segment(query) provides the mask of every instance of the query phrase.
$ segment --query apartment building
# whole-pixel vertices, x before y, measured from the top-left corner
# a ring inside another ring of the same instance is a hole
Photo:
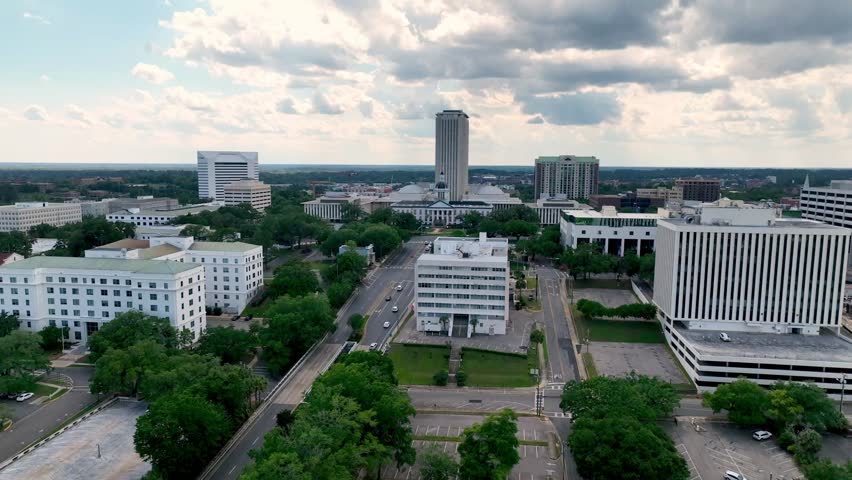
[[[197,339],[206,326],[204,305],[205,289],[204,270],[202,266],[188,263],[106,258],[86,258],[37,256],[0,266],[0,309],[18,315],[23,330],[37,332],[49,325],[69,328],[69,339],[86,342],[91,334],[120,314],[129,310],[138,310],[150,315],[167,318],[177,330],[189,329]]]
[[[86,258],[103,258],[140,259],[189,263],[203,266],[205,274],[205,305],[211,307],[221,307],[226,313],[240,313],[261,290],[263,283],[263,247],[241,242],[208,242],[196,241],[191,237],[153,237],[148,240],[126,239],[85,251]]]
[[[535,159],[534,193],[536,199],[561,196],[570,199],[586,199],[593,195],[598,193],[599,171],[599,161],[596,157],[590,156],[585,157],[569,155],[562,155],[558,156],[543,156]]]
[[[114,222],[120,222],[131,223],[137,226],[153,226],[170,224],[176,217],[201,213],[201,212],[217,210],[220,205],[208,204],[196,205],[184,206],[172,209],[156,210],[142,210],[134,208],[127,210],[120,210],[106,216],[107,220]]]
[[[417,330],[458,337],[470,337],[475,334],[498,335],[505,334],[509,313],[509,282],[508,239],[489,239],[484,232],[477,238],[456,238],[440,237],[434,240],[432,252],[421,255],[415,264],[415,310]]]
[[[258,157],[257,152],[211,151],[197,151],[197,166],[199,198],[223,201],[225,196],[224,187],[231,183],[246,179],[259,180]]]
[[[838,380],[842,374],[852,375],[852,343],[836,334],[840,327],[844,275],[849,253],[851,230],[807,220],[777,218],[775,209],[708,206],[704,205],[696,215],[658,221],[654,294],[654,302],[659,307],[665,335],[675,354],[700,390],[711,390],[742,375],[764,386],[779,380],[813,382],[835,398],[839,398],[840,390]]]
[[[79,203],[20,202],[13,205],[0,206],[0,232],[10,232],[15,231],[26,232],[36,225],[45,224],[59,226],[82,221],[82,211]]]
[[[682,189],[683,200],[687,201],[710,202],[714,202],[720,199],[721,193],[721,181],[717,179],[711,179],[692,178],[688,179],[677,179],[674,187]]]
[[[658,221],[668,217],[668,211],[659,209],[657,213],[621,213],[612,207],[604,207],[601,211],[589,210],[564,210],[561,215],[560,222],[560,235],[563,246],[573,248],[585,243],[599,244],[602,252],[622,256],[628,251],[633,250],[639,255],[648,254],[654,251]]]
[[[250,204],[255,210],[262,211],[271,205],[271,187],[265,183],[255,180],[241,180],[236,182],[230,183],[224,186],[224,201],[225,205],[230,206],[244,204]]]

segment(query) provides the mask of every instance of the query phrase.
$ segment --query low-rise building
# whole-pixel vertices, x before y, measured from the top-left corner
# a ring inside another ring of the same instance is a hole
[[[683,202],[684,198],[683,193],[683,188],[677,185],[670,188],[663,187],[649,188],[636,188],[636,197],[645,198],[660,200],[665,204],[671,202]]]
[[[577,202],[576,200],[561,198],[551,198],[547,199],[540,199],[533,203],[525,204],[532,209],[538,214],[541,225],[559,225],[561,213],[564,210],[592,210],[591,206]]]
[[[224,203],[228,206],[233,206],[243,204],[248,204],[256,210],[262,211],[271,205],[271,186],[257,180],[248,179],[230,183],[224,186]]]
[[[201,213],[201,212],[217,210],[220,206],[213,204],[196,205],[186,206],[165,210],[142,210],[134,208],[127,210],[122,210],[112,213],[107,216],[107,220],[114,222],[120,222],[131,223],[137,226],[152,226],[169,224],[177,217]]]
[[[12,252],[5,252],[0,254],[0,265],[6,265],[24,259],[22,255]]]
[[[126,239],[85,251],[86,258],[107,258],[166,260],[197,264],[204,267],[206,280],[205,297],[205,305],[211,307],[221,307],[225,313],[240,313],[261,290],[263,285],[263,247],[241,242],[209,242],[195,241],[193,237],[155,237],[147,240]]]
[[[588,210],[565,210],[561,213],[560,224],[560,235],[563,246],[573,248],[585,243],[594,243],[600,245],[602,251],[614,255],[622,256],[631,249],[640,255],[654,252],[657,224],[658,220],[668,217],[668,211],[660,210],[656,213],[621,213],[610,207],[604,207],[602,211]]]
[[[0,232],[10,232],[14,231],[27,232],[36,225],[45,224],[53,226],[59,226],[82,221],[82,211],[79,203],[20,202],[13,205],[0,206]]]
[[[144,226],[138,226],[135,228],[134,237],[139,240],[149,240],[160,237],[179,237],[183,231],[188,225],[184,224],[182,225],[166,225]]]
[[[415,264],[415,302],[416,330],[457,337],[469,337],[475,334],[500,335],[505,334],[509,315],[509,282],[508,239],[488,239],[485,233],[480,233],[479,238],[458,238],[440,237],[434,240],[432,252],[421,255]]]
[[[189,263],[109,258],[91,258],[36,256],[0,267],[0,309],[18,315],[22,329],[36,333],[49,325],[69,328],[69,339],[86,342],[91,334],[120,314],[129,310],[138,310],[150,315],[168,318],[172,326],[179,330],[188,329],[198,338],[206,326],[204,303],[205,289],[205,275],[202,266]]]

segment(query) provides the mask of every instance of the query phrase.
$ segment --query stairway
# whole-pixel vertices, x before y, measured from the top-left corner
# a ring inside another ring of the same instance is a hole
[[[455,383],[455,378],[456,374],[460,368],[461,364],[461,347],[458,345],[450,342],[451,351],[449,361],[449,365],[448,369],[449,375],[449,383]]]

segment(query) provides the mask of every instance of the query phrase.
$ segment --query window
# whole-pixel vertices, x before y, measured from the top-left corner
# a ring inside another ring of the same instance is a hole
[[[72,294],[74,295],[78,295],[79,293],[79,289],[77,288],[72,288]]]
[[[48,313],[51,315],[55,315],[56,310],[51,308],[52,309],[48,309]],[[51,322],[53,322],[52,319]]]
[[[86,289],[86,294],[89,295],[93,295],[93,289]]]
[[[128,279],[124,281],[126,286],[130,286],[132,285],[132,281]]]
[[[67,299],[65,298],[61,298],[60,300],[60,304],[63,305],[67,305]]]
[[[126,302],[127,308],[133,308],[133,303],[132,301],[128,301]]]
[[[107,300],[102,300],[101,302],[101,306],[104,307],[108,307],[109,304]]]
[[[73,316],[78,317],[80,316],[80,310],[73,310]],[[79,321],[75,321],[74,324],[75,327],[79,327]]]
[[[108,290],[103,289],[101,290],[100,291],[100,295],[103,296],[107,296],[108,294]]]
[[[106,285],[107,283],[106,279],[101,278],[100,280],[99,278],[99,283],[102,285]]]
[[[157,294],[150,294],[150,300],[157,300],[158,298],[157,299]]]
[[[118,279],[113,279],[112,284],[115,285],[120,285],[120,280]]]
[[[73,321],[74,327],[80,327],[80,321]],[[79,310],[75,310],[74,312],[75,315],[79,315]]]
[[[48,304],[51,305],[55,304],[55,299],[53,298],[48,298],[47,301]]]
[[[87,301],[87,306],[94,306],[94,301],[90,299],[88,300]]]
[[[47,276],[46,279],[47,282],[51,282],[52,283],[54,281],[52,276]]]
[[[158,311],[158,306],[156,305],[151,305],[151,311]]]
[[[121,302],[119,301],[114,301],[114,307],[119,308],[121,307]]]
[[[61,315],[66,316],[68,315],[68,311],[67,309],[63,309],[60,311]],[[67,321],[63,320],[63,322],[62,320],[63,326],[67,326]]]
[[[107,311],[102,311],[102,318],[109,318],[109,312]]]
[[[154,289],[156,288],[156,283],[154,282],[149,282],[149,288]]]
[[[58,278],[59,282],[60,283],[64,283],[66,282],[66,278],[64,277],[60,277]]]
[[[119,290],[113,290],[113,296],[119,296],[121,295],[121,291]]]
[[[54,288],[52,287],[48,287],[46,290],[48,294],[53,294],[54,292]]]
[[[18,294],[18,289],[16,288],[11,288],[10,290],[12,294]]]
[[[74,298],[73,300],[72,298],[72,304],[75,305],[79,305],[80,303],[79,304],[79,300],[78,298]]]
[[[91,310],[88,310],[87,312],[87,316],[90,317],[94,317],[95,315],[95,311]]]

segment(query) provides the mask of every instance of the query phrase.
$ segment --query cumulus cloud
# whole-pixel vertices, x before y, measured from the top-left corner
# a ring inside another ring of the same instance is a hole
[[[68,104],[66,107],[66,113],[69,118],[83,124],[90,125],[94,124],[88,113],[80,107],[74,104]]]
[[[541,124],[545,123],[544,119],[539,115],[537,115],[527,120],[526,124]]]
[[[359,102],[358,106],[359,110],[363,117],[368,118],[372,118],[374,109],[373,101],[365,100],[365,101]]]
[[[137,63],[131,71],[131,74],[136,77],[140,78],[154,84],[159,85],[166,83],[174,79],[175,77],[171,72],[158,66],[144,63]]]
[[[39,121],[43,121],[47,119],[47,112],[42,106],[38,105],[30,105],[25,109],[23,113],[24,117],[30,120]]]
[[[298,113],[295,107],[295,101],[291,98],[286,98],[279,101],[276,105],[276,110],[281,113],[288,114],[296,114]]]
[[[52,23],[48,19],[42,16],[38,15],[28,12],[24,12],[22,15],[23,18],[45,25],[49,25]]]
[[[614,94],[601,92],[579,92],[567,94],[561,94],[553,96],[539,96],[523,97],[516,99],[522,104],[522,112],[529,115],[538,114],[549,123],[560,125],[592,125],[618,119],[621,113],[621,105]]]
[[[331,103],[327,97],[320,93],[314,95],[312,102],[314,114],[315,113],[326,115],[339,115],[344,113],[343,108],[338,105]]]

